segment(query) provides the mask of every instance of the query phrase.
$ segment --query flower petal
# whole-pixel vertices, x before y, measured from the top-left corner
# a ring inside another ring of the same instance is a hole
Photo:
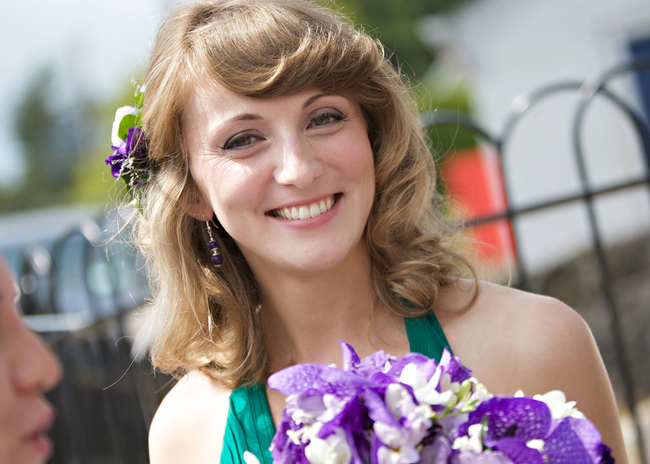
[[[343,341],[340,342],[343,354],[343,369],[349,371],[355,369],[361,361],[358,355],[353,347]]]
[[[528,398],[495,397],[482,402],[474,412],[470,413],[468,421],[461,426],[461,434],[466,435],[468,427],[482,421],[484,416],[488,416],[488,429],[485,439],[486,445],[491,446],[499,440],[508,437],[520,438],[526,441],[539,438],[545,439],[551,424],[551,412],[543,402]]]
[[[515,464],[545,464],[542,454],[536,449],[528,447],[525,440],[518,438],[504,438],[497,443],[494,447],[494,449],[502,452]]]
[[[385,402],[378,394],[371,390],[367,390],[364,395],[365,404],[368,409],[369,418],[376,422],[381,422],[390,425],[395,426],[399,425],[387,407]]]
[[[260,463],[259,459],[249,451],[245,451],[243,454],[243,459],[246,464],[260,464]]]
[[[117,109],[112,127],[111,141],[113,146],[118,146],[126,141],[119,137],[119,130],[121,122],[124,116],[135,113],[135,108],[132,106],[125,106]]]
[[[600,435],[596,428],[589,421],[569,417],[562,420],[545,442],[544,454],[547,455],[549,460],[555,464],[590,464],[599,463],[602,453],[600,446]]]

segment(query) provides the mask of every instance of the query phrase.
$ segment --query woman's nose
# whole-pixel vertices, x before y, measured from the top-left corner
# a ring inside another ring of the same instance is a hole
[[[26,393],[39,393],[51,390],[55,386],[59,383],[62,373],[61,365],[49,347],[45,344],[45,342],[21,323],[20,332],[17,342],[13,348],[16,354],[13,369],[13,381],[16,389],[21,392]]]
[[[318,177],[323,173],[324,169],[322,164],[317,155],[316,151],[309,142],[298,136],[284,138],[279,153],[279,160],[274,175],[276,182],[282,185],[293,185],[299,188],[306,188]]]

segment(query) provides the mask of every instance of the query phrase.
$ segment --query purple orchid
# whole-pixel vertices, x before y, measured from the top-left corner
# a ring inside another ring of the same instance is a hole
[[[342,341],[341,346],[343,354],[343,369],[358,375],[369,380],[374,375],[380,373],[384,373],[384,370],[392,364],[396,359],[381,350],[361,360],[354,349],[349,345]]]
[[[485,436],[485,442],[489,447],[506,437],[513,437],[525,440],[542,439],[546,437],[551,425],[551,414],[549,409],[543,402],[528,398],[494,397],[480,404],[475,411],[470,414],[467,422],[460,427],[460,434],[465,435],[470,425],[481,423],[482,419],[487,419],[488,430]]]
[[[152,165],[149,156],[148,141],[144,132],[140,126],[140,114],[144,96],[144,91],[142,87],[136,86],[137,90],[135,95],[136,101],[136,106],[126,106],[117,109],[113,124],[111,137],[113,154],[104,161],[110,166],[113,177],[122,179],[126,183],[128,193],[133,196],[137,206],[139,197],[133,189],[141,186],[148,182],[152,175]]]
[[[111,171],[114,178],[127,177],[125,180],[131,186],[139,186],[148,181],[151,174],[149,169],[148,148],[148,143],[143,131],[138,127],[129,127],[126,140],[118,146],[112,146],[114,153],[106,159],[106,164],[111,166]]]
[[[594,425],[584,418],[568,417],[553,420],[550,409],[544,402],[529,398],[495,397],[480,404],[475,411],[470,414],[467,422],[459,427],[460,436],[470,435],[469,429],[476,424],[485,424],[485,429],[483,442],[484,446],[502,452],[515,464],[597,464],[603,462],[611,462],[610,449],[601,444],[601,435]]]

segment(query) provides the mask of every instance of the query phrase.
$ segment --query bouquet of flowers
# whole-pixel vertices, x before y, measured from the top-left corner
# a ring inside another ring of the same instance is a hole
[[[439,363],[420,354],[410,353],[398,360],[381,351],[361,360],[352,347],[342,342],[343,368],[314,364],[295,365],[273,374],[268,380],[269,386],[288,396],[286,407],[271,446],[274,463],[348,464],[387,463],[396,464],[417,463],[440,464],[538,464],[551,463],[582,464],[613,463],[609,448],[601,443],[601,436],[595,426],[574,408],[575,402],[567,403],[564,393],[555,391],[530,399],[519,392],[513,397],[492,396],[455,357],[445,350]]]

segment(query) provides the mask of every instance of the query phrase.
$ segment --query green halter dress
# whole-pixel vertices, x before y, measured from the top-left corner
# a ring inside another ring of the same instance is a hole
[[[264,385],[258,384],[253,386],[236,388],[231,394],[230,399],[229,410],[220,461],[221,464],[244,464],[243,455],[244,451],[249,451],[257,457],[261,464],[272,464],[272,459],[269,447],[275,433],[275,428],[267,399]],[[434,359],[439,360],[445,347],[451,350],[442,329],[433,312],[427,316],[419,318],[404,318],[411,353],[417,352]]]

